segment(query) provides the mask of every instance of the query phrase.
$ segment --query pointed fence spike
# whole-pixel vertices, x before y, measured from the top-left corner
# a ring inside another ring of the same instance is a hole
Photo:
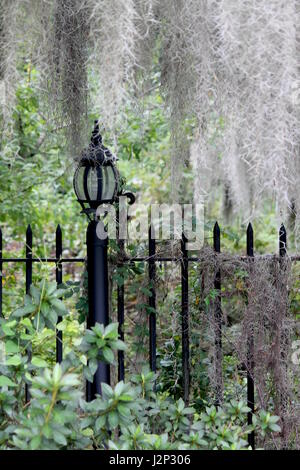
[[[220,228],[218,222],[216,221],[214,225],[214,232],[218,233],[219,231],[220,233]]]
[[[58,223],[56,230],[56,235],[55,239],[56,243],[56,257],[59,258],[61,257],[62,253],[62,231],[60,226]]]
[[[287,233],[284,224],[282,224],[279,230],[279,252],[280,256],[285,256],[287,251]]]
[[[58,223],[56,230],[56,239],[55,237],[56,245],[56,257],[59,258],[61,257],[62,253],[62,231],[60,226]],[[59,268],[61,271],[61,266]]]
[[[280,233],[282,234],[286,234],[286,229],[283,223],[282,222],[280,229]]]
[[[26,235],[26,258],[31,257],[32,257],[32,230],[30,224],[27,226]]]
[[[214,226],[213,233],[214,249],[216,252],[220,252],[221,247],[220,242],[220,228],[218,222],[216,222]]]
[[[251,223],[249,223],[247,229],[247,255],[250,256],[254,256],[254,235],[253,228]]]

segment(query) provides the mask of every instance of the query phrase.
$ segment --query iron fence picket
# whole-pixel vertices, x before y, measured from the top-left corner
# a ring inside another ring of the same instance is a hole
[[[282,224],[279,230],[279,257],[280,255],[279,264],[279,269],[286,269],[284,261],[287,255],[287,233],[284,224]],[[281,420],[281,431],[283,438],[286,436],[286,429],[287,425],[286,418],[286,411],[288,407],[288,396],[285,390],[280,391],[280,406],[281,414],[280,412]],[[284,346],[285,342],[285,335],[283,331],[283,326],[281,322],[280,346],[280,350],[281,360],[283,368],[286,368],[286,363],[287,359]],[[286,290],[286,294],[288,297],[287,287],[280,280],[281,284],[278,289],[282,289]],[[282,449],[286,450],[288,447],[286,441]],[[282,323],[284,318],[281,318]],[[284,371],[287,373],[287,370]]]
[[[248,325],[249,330],[247,340],[247,406],[252,410],[248,412],[247,419],[248,425],[252,426],[255,406],[254,373],[254,336],[253,325]],[[253,228],[251,223],[248,224],[246,237],[247,243],[247,256],[252,259],[254,256],[254,237]],[[255,450],[255,436],[253,430],[248,436],[248,442],[252,449]]]
[[[150,225],[148,236],[148,247],[149,251],[148,272],[149,279],[150,285],[150,294],[148,302],[150,308],[149,319],[149,353],[150,369],[154,372],[156,372],[156,308],[156,291],[155,287],[156,277],[156,266],[155,261],[156,247],[156,243],[155,238],[151,237],[152,229]]]
[[[62,285],[63,279],[62,264],[60,260],[62,256],[62,231],[59,223],[56,229],[56,258],[59,260],[56,265],[56,278],[57,286]],[[56,362],[61,363],[63,359],[63,334],[62,330],[56,330]],[[58,318],[58,323],[62,322],[62,318],[60,315]]]
[[[120,340],[124,341],[124,332],[125,310],[125,279],[122,274],[122,283],[118,282],[117,285],[117,307],[118,327],[118,331]],[[124,265],[122,258],[124,251],[125,244],[123,239],[120,238],[120,212],[119,205],[118,203],[116,214],[117,239],[117,243],[119,252],[119,258],[117,266],[120,271]],[[118,356],[118,381],[121,381],[125,379],[125,359],[123,350],[119,350],[117,354]]]
[[[26,232],[26,263],[25,267],[26,271],[26,294],[29,294],[30,290],[30,287],[32,283],[32,230],[30,225],[28,225]],[[30,400],[30,396],[29,387],[27,383],[25,385],[25,401],[27,404]],[[30,362],[32,356],[31,345],[29,345],[27,351],[28,359]]]
[[[188,290],[189,286],[188,269],[188,254],[186,249],[186,245],[187,241],[186,236],[182,232],[181,245],[181,251],[182,255],[181,264],[181,302],[182,340],[182,374],[183,394],[183,398],[186,405],[188,405],[189,401],[190,385],[190,355],[189,332],[189,301]]]
[[[215,351],[215,372],[216,376],[215,393],[215,402],[218,407],[223,401],[223,381],[222,364],[223,360],[222,341],[222,322],[221,299],[221,271],[218,265],[214,277],[214,288],[216,292],[214,302],[214,307]],[[213,242],[214,250],[217,254],[221,252],[220,229],[218,222],[217,221],[214,226],[213,233]]]
[[[118,331],[120,340],[124,341],[124,299],[125,295],[124,288],[124,284],[125,280],[123,280],[123,284],[122,285],[118,285],[117,289],[118,307],[117,306],[118,312]],[[124,355],[124,351],[119,349],[118,354],[118,380],[121,381],[125,379],[125,370]],[[119,267],[123,265],[119,263]]]

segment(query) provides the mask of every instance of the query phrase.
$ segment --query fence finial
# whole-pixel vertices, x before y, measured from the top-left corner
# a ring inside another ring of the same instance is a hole
[[[249,223],[247,229],[247,255],[249,256],[253,256],[254,254],[254,235],[253,228],[251,223]]]
[[[218,223],[217,220],[214,226],[213,233],[214,249],[216,252],[220,252],[221,247],[220,244],[220,228]]]
[[[31,257],[32,257],[32,231],[31,226],[32,225],[28,224],[26,232],[26,258]]]
[[[287,233],[284,224],[282,224],[279,230],[279,252],[280,256],[285,256],[287,251]]]

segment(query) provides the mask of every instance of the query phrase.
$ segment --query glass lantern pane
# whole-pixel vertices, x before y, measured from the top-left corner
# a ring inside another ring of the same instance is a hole
[[[80,200],[84,200],[86,199],[84,191],[84,177],[85,167],[79,167],[77,170],[74,181],[75,190],[77,198]]]
[[[98,177],[96,168],[90,168],[89,171],[87,179],[87,188],[90,200],[93,201],[97,201],[98,189]],[[100,185],[100,180],[99,183]]]
[[[103,177],[102,196],[102,200],[111,200],[113,197],[115,189],[115,184],[116,184],[115,180],[115,176],[113,170],[111,166],[107,166],[103,167]]]

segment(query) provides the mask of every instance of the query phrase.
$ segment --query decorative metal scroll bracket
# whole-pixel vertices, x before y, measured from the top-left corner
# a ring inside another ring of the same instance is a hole
[[[128,200],[129,205],[133,205],[135,203],[136,199],[135,195],[131,192],[130,191],[126,191],[126,192],[119,194],[119,196],[123,196],[127,197],[129,201]]]

